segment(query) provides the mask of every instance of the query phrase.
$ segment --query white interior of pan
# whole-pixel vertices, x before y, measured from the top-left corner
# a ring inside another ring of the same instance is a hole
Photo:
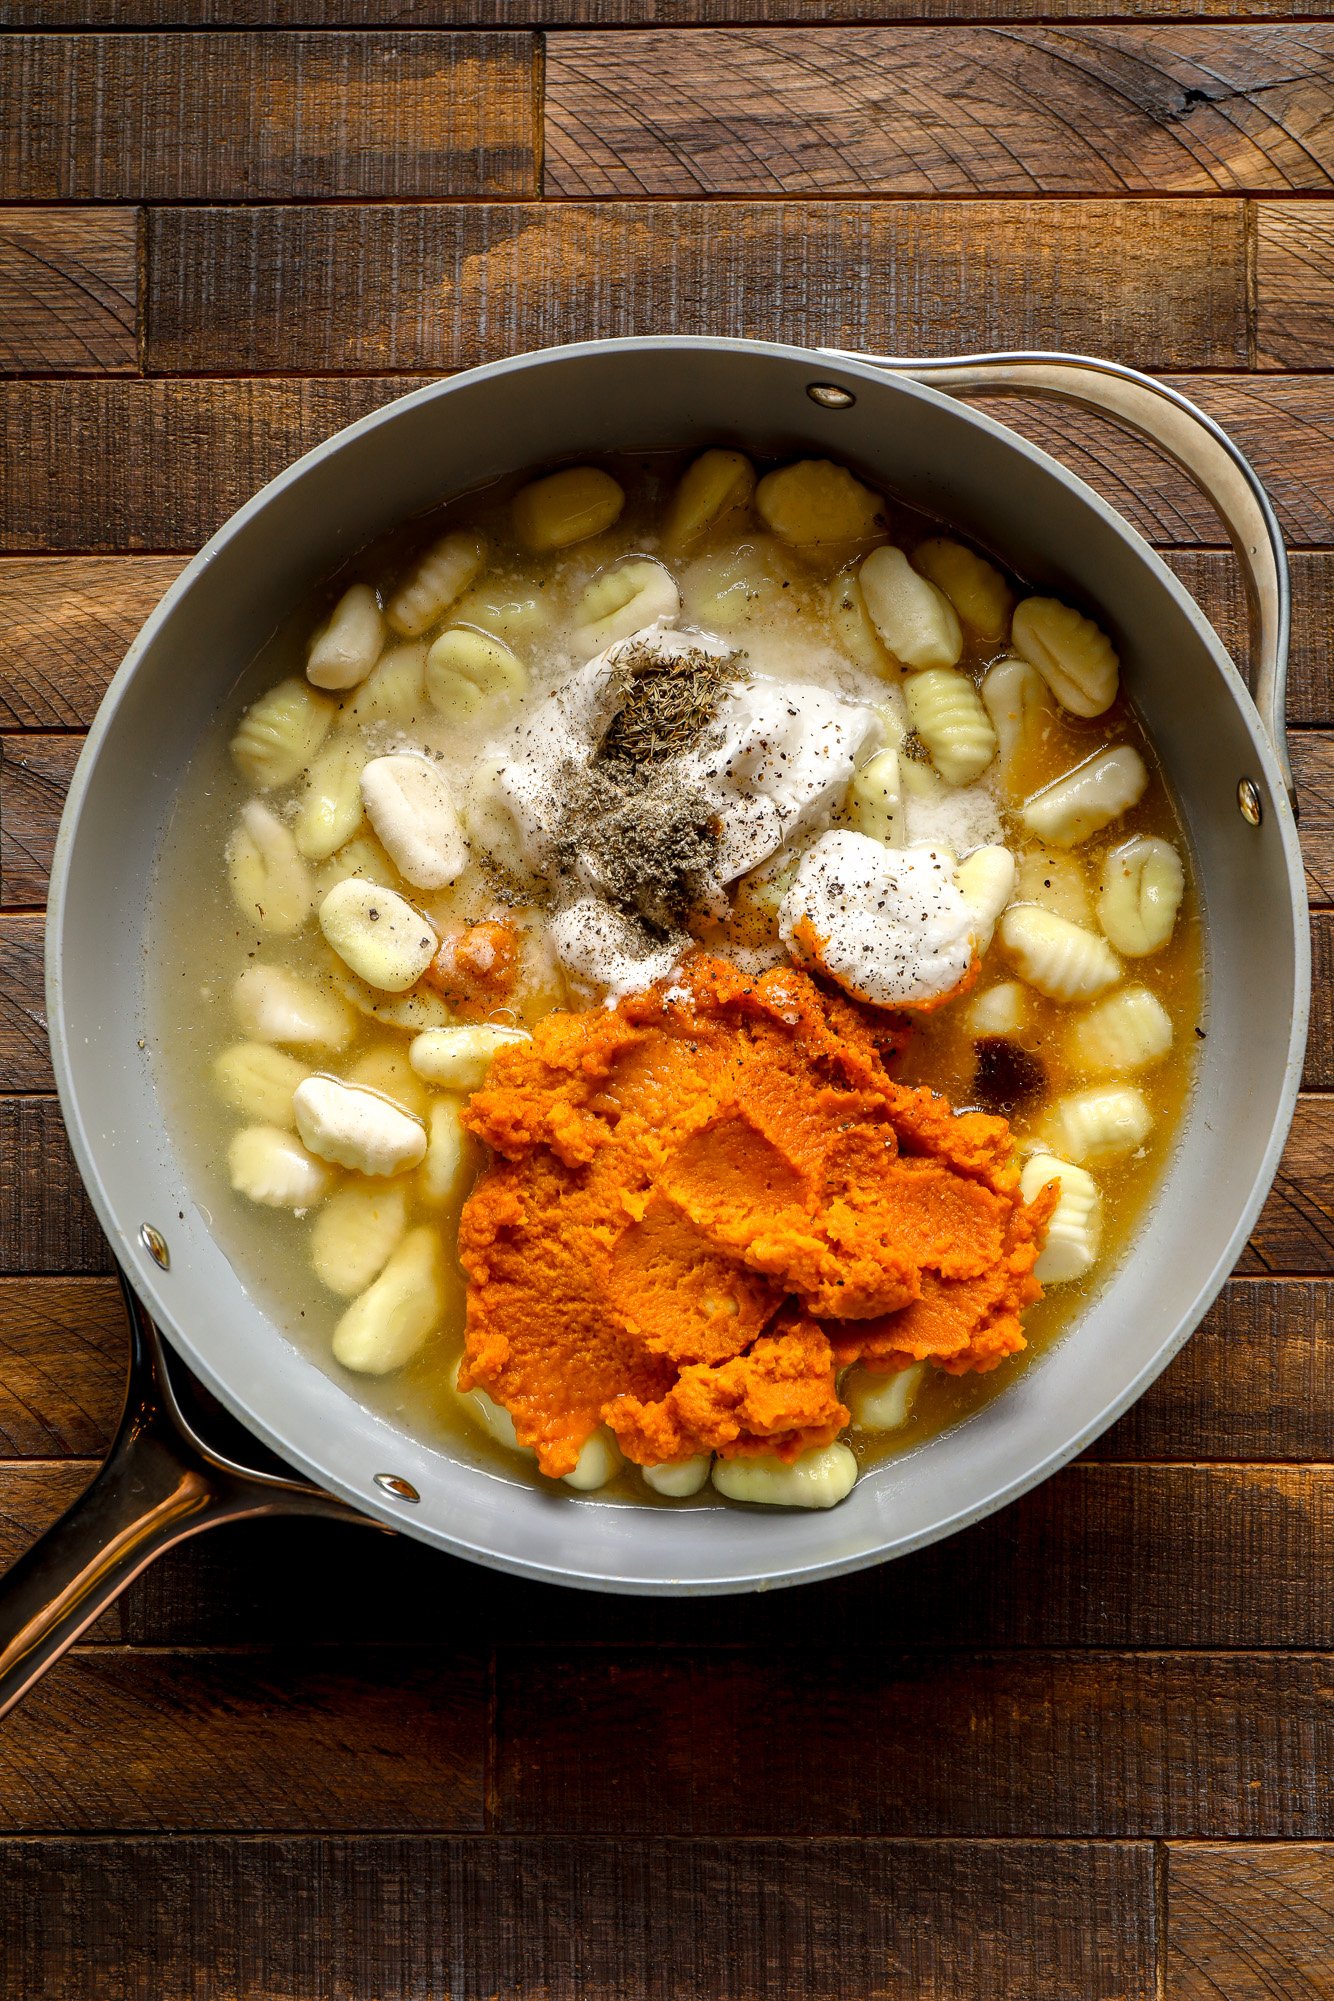
[[[1205,620],[1144,544],[1083,486],[1009,433],[927,389],[801,351],[729,341],[596,343],[496,365],[404,398],[308,456],[241,510],[190,567],[145,628],[112,687],[75,778],[57,855],[49,928],[49,995],[56,1076],[78,1161],[105,1229],[173,1345],[241,1420],[319,1483],[443,1548],[529,1574],[609,1589],[670,1592],[742,1589],[824,1575],[906,1550],[958,1527],[1032,1485],[1124,1410],[1191,1331],[1240,1251],[1273,1174],[1295,1091],[1305,1029],[1306,931],[1296,839],[1255,713]],[[1132,690],[1181,799],[1202,877],[1210,943],[1210,1007],[1198,1086],[1180,1146],[1135,1249],[1067,1336],[968,1423],[865,1477],[840,1509],[818,1514],[613,1506],[508,1481],[406,1437],[283,1340],[210,1236],[162,1115],[145,1034],[145,892],[174,786],[227,690],[291,604],[356,548],[399,521],[503,472],[580,453],[722,442],[851,458],[910,501],[1001,550],[1018,571],[1105,607]],[[808,383],[833,380],[855,391],[854,408],[830,412],[807,397]],[[1236,811],[1240,776],[1257,779],[1268,809],[1258,830]],[[166,1235],[172,1267],[161,1273],[137,1241],[144,1220]],[[420,1492],[420,1504],[395,1503],[373,1483],[376,1473],[399,1474]]]

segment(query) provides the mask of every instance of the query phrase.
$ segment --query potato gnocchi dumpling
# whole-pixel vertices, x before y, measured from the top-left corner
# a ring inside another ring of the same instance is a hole
[[[911,556],[913,566],[947,596],[963,623],[990,643],[999,643],[1007,636],[1014,597],[1002,573],[978,553],[947,537],[933,537],[917,545]]]
[[[1184,891],[1184,872],[1179,853],[1171,843],[1157,836],[1137,835],[1111,850],[1104,859],[1098,899],[1098,916],[1102,929],[1119,951],[1130,957],[1145,957],[1162,950],[1172,937]]]
[[[632,1465],[601,1421],[562,1480],[546,1479],[495,1392],[458,1390],[469,1281],[457,1255],[461,1214],[493,1158],[476,1136],[513,1052],[552,1011],[598,1009],[677,971],[693,944],[733,961],[748,981],[799,956],[886,1000],[882,1057],[894,1078],[1008,1122],[1023,1199],[1055,1201],[1035,1269],[1048,1294],[1022,1314],[1025,1339],[1040,1350],[1126,1252],[1171,1149],[1199,1041],[1200,923],[1183,833],[1110,640],[1117,604],[1078,610],[1025,584],[995,557],[812,450],[778,464],[721,446],[685,454],[537,469],[404,526],[321,588],[303,622],[282,624],[201,760],[199,785],[173,823],[181,890],[161,1046],[197,1102],[201,1186],[236,1243],[236,1267],[275,1293],[281,1323],[369,1408],[573,1504],[824,1509],[844,1502],[863,1471],[974,1411],[1023,1365],[958,1376],[931,1358],[882,1372],[863,1361],[838,1369],[832,1386],[850,1416],[843,1435],[795,1455],[693,1449],[674,1462]],[[571,771],[607,778],[580,822]],[[889,957],[906,968],[900,985],[875,983]],[[807,931],[797,936],[792,896],[803,883]]]
[[[1119,660],[1108,638],[1090,619],[1055,599],[1034,597],[1022,601],[1014,612],[1011,638],[1015,651],[1038,670],[1063,708],[1080,717],[1095,717],[1105,712],[1116,698],[1119,682]]]
[[[963,636],[958,617],[947,596],[931,582],[912,569],[902,549],[888,545],[873,551],[861,565],[857,579],[870,619],[890,655],[909,670],[955,667],[963,653]]]

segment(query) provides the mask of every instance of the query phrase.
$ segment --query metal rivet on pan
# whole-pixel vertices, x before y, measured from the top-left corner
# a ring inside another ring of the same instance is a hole
[[[419,1502],[421,1497],[417,1489],[408,1481],[402,1477],[386,1473],[378,1473],[373,1476],[375,1484],[395,1498],[413,1503]]]
[[[162,1235],[152,1224],[146,1222],[141,1224],[138,1235],[141,1243],[158,1266],[166,1272],[170,1267],[170,1254],[165,1240]]]
[[[807,386],[806,393],[810,399],[822,407],[830,409],[844,409],[852,407],[855,403],[856,399],[853,393],[839,385],[827,383],[812,383]]]
[[[1252,826],[1259,826],[1263,818],[1263,801],[1258,787],[1252,779],[1244,777],[1238,782],[1237,795],[1239,809],[1244,819]]]

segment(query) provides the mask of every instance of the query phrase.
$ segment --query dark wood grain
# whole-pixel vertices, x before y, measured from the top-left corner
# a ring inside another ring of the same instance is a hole
[[[1289,670],[1288,713],[1290,725],[1330,725],[1334,723],[1334,559],[1327,551],[1297,551],[1290,556],[1293,605]],[[1250,652],[1244,591],[1240,569],[1229,552],[1172,548],[1165,552],[1167,562],[1193,594],[1243,669]],[[3,590],[3,569],[0,565],[0,594]]]
[[[0,1279],[0,1454],[6,1459],[54,1459],[102,1454],[110,1442],[123,1400],[128,1345],[124,1310],[118,1286],[109,1279]],[[6,1466],[0,1476],[7,1489],[15,1469]]]
[[[522,27],[765,24],[853,23],[906,20],[973,20],[979,13],[975,0],[799,0],[0,0],[0,25],[58,28],[109,27],[296,26],[403,29],[442,26]],[[1191,0],[1190,14],[1209,20],[1324,18],[1324,0]],[[1135,19],[1172,18],[1182,10],[1170,0],[1061,0],[1060,18],[1097,19],[1105,15]],[[1024,21],[1051,15],[1051,0],[988,0],[987,19]]]
[[[720,1653],[501,1650],[498,1663],[496,1801],[501,1831],[710,1834],[723,1816],[732,1834],[861,1834],[1293,1837],[1327,1834],[1334,1814],[1326,1773],[1334,1693],[1327,1661],[1302,1654],[899,1653],[900,1633],[839,1635],[811,1627],[806,1651]]]
[[[192,550],[273,473],[340,426],[421,384],[427,377],[365,377],[133,382],[122,380],[0,383],[0,547],[12,552]],[[1205,375],[1169,378],[1235,431],[1275,499],[1285,532],[1297,547],[1334,547],[1334,379],[1320,375],[1263,376]],[[1150,452],[1098,419],[1059,407],[997,398],[978,405],[1051,452],[1096,487],[1153,541],[1176,548],[1220,544],[1218,519],[1198,493]],[[1314,608],[1327,602],[1328,574],[1312,571]],[[580,323],[584,332],[610,331],[586,305]],[[1310,645],[1328,673],[1326,644],[1320,639]],[[76,456],[80,478],[68,478]]]
[[[0,1091],[13,1092],[54,1088],[47,1041],[43,983],[43,919],[40,915],[7,915],[0,917]]]
[[[482,1826],[485,1731],[484,1681],[476,1658],[461,1646],[429,1653],[292,1650],[192,1654],[185,1663],[166,1653],[82,1647],[51,1671],[8,1719],[0,1744],[0,1815],[7,1831],[301,1829],[472,1830]]]
[[[1167,1875],[1164,2001],[1290,2001],[1323,2001],[1328,1994],[1334,1924],[1334,1846],[1316,1843],[1212,1846],[1178,1845],[1167,1853]]]
[[[1162,204],[710,203],[157,210],[150,214],[146,354],[153,372],[457,368],[531,348],[588,337],[679,331],[869,346],[897,353],[919,344],[925,323],[937,348],[1055,345],[1115,353],[1144,367],[1244,367],[1247,348],[1245,250],[1238,204],[1194,201]],[[1016,269],[1042,274],[1034,285],[1010,283]]]
[[[44,903],[56,831],[68,786],[82,743],[81,735],[33,733],[17,737],[0,735],[0,908]]]
[[[365,1530],[306,1523],[264,1523],[216,1531],[158,1563],[122,1600],[120,1634],[139,1645],[224,1646],[239,1632],[262,1644],[452,1645],[462,1631],[512,1645],[538,1639],[550,1649],[676,1646],[697,1649],[809,1650],[816,1634],[856,1634],[869,1648],[1334,1648],[1334,1591],[1327,1554],[1334,1517],[1334,1472],[1320,1467],[1083,1464],[1061,1473],[995,1517],[926,1550],[849,1578],[769,1595],[695,1600],[607,1597],[506,1580],[403,1539],[391,1544]],[[63,1465],[50,1466],[52,1496],[42,1512],[43,1467],[20,1464],[0,1468],[0,1508],[38,1526],[56,1517],[67,1498]],[[4,1499],[17,1486],[21,1508]]]
[[[199,546],[256,488],[317,442],[366,412],[419,385],[412,377],[355,379],[179,383],[116,381],[0,383],[0,546],[12,552],[52,550],[191,550]]]
[[[423,33],[393,37],[282,33],[271,35],[19,35],[0,43],[0,198],[27,200],[269,199],[531,195],[536,191],[535,46],[532,36]]]
[[[111,1256],[75,1169],[56,1098],[0,1096],[0,1274],[101,1274],[111,1269]]]
[[[818,27],[788,31],[557,33],[547,39],[545,190],[570,197],[812,194],[972,195],[1323,192],[1334,184],[1334,33],[1326,26],[1155,26],[998,28]]]
[[[87,726],[117,665],[143,621],[180,571],[183,561],[175,557],[64,558],[0,558],[0,628],[5,632],[5,671],[0,680],[0,728],[38,730]]]
[[[1334,1097],[1315,1096],[1299,1098],[1294,1121],[1273,1188],[1237,1269],[1243,1273],[1322,1273],[1334,1271]]]
[[[1151,1994],[1157,1935],[1152,1856],[1145,1845],[885,1842],[732,1842],[724,1836],[689,1843],[435,1838],[290,1839],[46,1840],[0,1846],[0,1951],[18,1991],[48,2001],[138,2001],[138,1996],[281,1995],[284,2001],[447,1995],[454,2001],[493,2001],[498,1995],[562,2001],[977,2001],[980,1992],[1030,2001],[1119,2001]]]
[[[1317,202],[1261,202],[1256,207],[1256,320],[1257,364],[1263,368],[1312,369],[1329,367],[1334,357],[1334,214]]]
[[[0,373],[130,373],[138,369],[138,216],[135,211],[39,210],[0,208]],[[0,135],[4,130],[3,102],[0,98]]]

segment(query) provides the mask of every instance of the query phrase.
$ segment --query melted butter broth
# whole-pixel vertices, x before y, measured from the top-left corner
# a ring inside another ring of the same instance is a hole
[[[252,963],[283,966],[330,987],[335,963],[313,918],[295,938],[256,931],[237,915],[223,853],[250,786],[238,775],[227,746],[244,709],[287,675],[303,676],[308,639],[350,583],[367,581],[386,599],[416,555],[448,527],[481,529],[492,551],[477,583],[426,635],[465,619],[501,636],[526,663],[531,686],[520,704],[473,718],[444,717],[423,701],[410,717],[354,721],[346,713],[357,691],[347,691],[335,729],[354,730],[368,758],[411,746],[431,751],[461,794],[468,774],[581,660],[567,644],[579,594],[602,569],[628,555],[657,553],[664,509],[688,458],[660,455],[602,461],[627,490],[626,507],[612,530],[545,558],[515,547],[507,503],[529,474],[459,500],[372,545],[294,612],[241,677],[185,776],[160,858],[150,914],[159,1078],[200,1210],[246,1288],[283,1333],[360,1401],[418,1437],[513,1481],[540,1477],[474,1425],[450,1388],[464,1333],[465,1283],[453,1252],[457,1214],[409,1203],[409,1222],[437,1221],[450,1257],[445,1326],[403,1370],[378,1380],[339,1369],[329,1350],[333,1329],[349,1302],[328,1292],[311,1270],[311,1216],[257,1206],[232,1191],[227,1174],[227,1143],[246,1118],[221,1101],[212,1074],[219,1053],[242,1037],[229,998],[238,975]],[[1139,806],[1071,853],[1091,898],[1105,851],[1135,833],[1160,834],[1175,844],[1187,868],[1187,892],[1172,940],[1160,953],[1127,963],[1126,979],[1150,986],[1173,1019],[1174,1048],[1159,1067],[1134,1075],[1155,1118],[1149,1140],[1129,1159],[1091,1165],[1104,1197],[1102,1253],[1086,1280],[1054,1287],[1024,1316],[1028,1348],[988,1374],[956,1377],[928,1368],[907,1425],[889,1434],[846,1434],[864,1465],[900,1454],[979,1410],[1068,1327],[1126,1252],[1171,1152],[1190,1088],[1204,996],[1204,942],[1189,849],[1163,773],[1134,710],[1122,695],[1106,714],[1087,722],[1064,714],[1027,748],[1015,793],[1022,798],[1106,744],[1131,741],[1145,757],[1152,780]],[[812,564],[757,528],[731,523],[671,568],[683,592],[683,622],[716,632],[743,652],[748,669],[774,678],[813,680],[872,705],[903,678],[848,605],[846,551]],[[525,968],[518,992],[489,1018],[530,1023],[555,1008],[597,1004],[568,983],[543,947],[541,911],[497,907],[494,878],[472,865],[446,892],[424,893],[402,883],[365,823],[355,840],[378,882],[398,887],[442,929],[499,915],[526,927]],[[894,1074],[942,1092],[960,1110],[977,1104],[975,1047],[963,1000],[922,1019]],[[1047,1088],[1011,1117],[1018,1140],[1041,1138],[1044,1112],[1063,1090],[1094,1081],[1071,1070],[1063,1055],[1066,1027],[1077,1012],[1032,994],[1022,1043],[1044,1068]],[[366,1019],[337,1057],[309,1057],[309,1067],[350,1079],[362,1064],[379,1066],[378,1087],[420,1113],[426,1093],[405,1062],[409,1036]],[[768,937],[742,891],[733,923],[698,931],[715,950]],[[885,511],[889,539],[907,549],[947,528],[891,501]],[[681,1507],[654,1495],[630,1467],[592,1499]],[[976,681],[1009,647],[979,641],[966,629],[961,669]],[[973,993],[1016,975],[997,945],[991,945]],[[314,870],[320,896],[348,873],[346,848]],[[998,799],[1003,838],[1019,853],[1036,845]],[[281,815],[293,815],[303,780],[260,796]],[[691,1505],[724,1505],[709,1487]]]

